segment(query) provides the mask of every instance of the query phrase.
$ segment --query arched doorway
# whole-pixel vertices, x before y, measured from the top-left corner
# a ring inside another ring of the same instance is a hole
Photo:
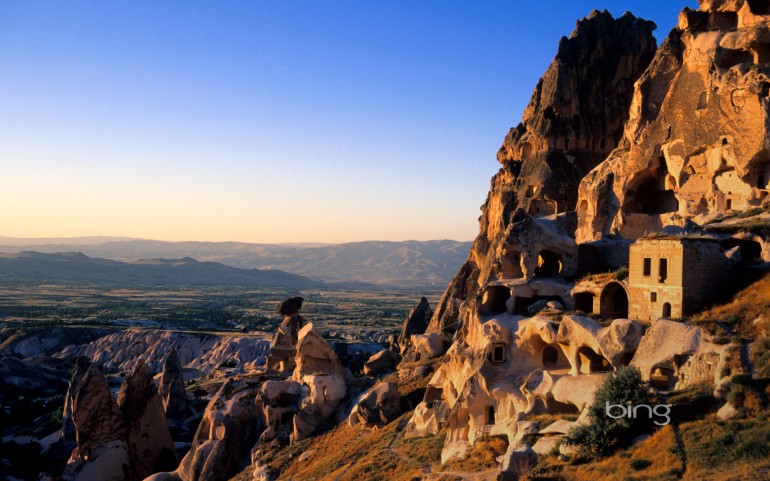
[[[628,295],[624,287],[619,282],[610,282],[603,288],[600,298],[600,317],[608,319],[628,318]]]
[[[662,313],[662,317],[668,319],[672,318],[671,317],[671,304],[667,302],[663,304]]]
[[[553,346],[546,346],[543,350],[542,355],[543,366],[547,368],[552,368],[557,366],[559,357],[557,349]]]

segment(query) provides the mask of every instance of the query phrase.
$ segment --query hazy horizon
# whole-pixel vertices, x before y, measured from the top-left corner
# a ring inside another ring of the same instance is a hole
[[[575,21],[598,8],[619,16],[627,10],[658,23],[657,39],[665,37],[683,6],[697,6],[694,1],[603,0],[592,3],[553,0],[523,4],[501,1],[481,2],[236,2],[224,4],[140,1],[120,4],[86,1],[64,3],[11,1],[0,4],[0,58],[6,67],[0,73],[0,155],[4,166],[0,203],[3,235],[22,238],[110,236],[177,241],[273,243],[341,243],[374,240],[474,239],[477,234],[479,210],[498,165],[495,155],[508,129],[517,124],[535,86],[557,51],[559,39],[573,30]]]

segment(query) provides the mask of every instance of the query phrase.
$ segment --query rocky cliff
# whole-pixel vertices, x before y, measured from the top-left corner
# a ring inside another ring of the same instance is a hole
[[[655,54],[654,23],[634,17],[630,12],[615,20],[608,12],[595,11],[587,18],[580,20],[570,36],[561,39],[557,55],[535,89],[519,125],[511,129],[497,155],[502,167],[492,179],[490,192],[482,209],[479,234],[465,263],[451,282],[435,312],[429,330],[435,332],[454,332],[457,328],[460,303],[475,296],[480,286],[499,275],[506,252],[506,238],[515,210],[520,209],[538,217],[574,210],[577,199],[577,188],[582,178],[611,152],[622,137],[634,91],[634,84],[647,67]]]
[[[577,233],[578,242],[594,241],[608,235],[634,239],[669,225],[683,225],[689,219],[701,224],[716,213],[757,207],[766,199],[770,182],[770,138],[768,134],[770,102],[770,26],[766,16],[770,11],[767,2],[729,1],[703,1],[699,11],[685,9],[680,15],[678,25],[668,36],[637,84],[622,139],[606,160],[588,174],[580,185],[577,211],[580,223]]]

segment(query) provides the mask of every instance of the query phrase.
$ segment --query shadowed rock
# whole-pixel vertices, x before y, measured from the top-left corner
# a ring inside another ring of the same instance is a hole
[[[117,402],[127,426],[127,438],[133,479],[142,479],[158,471],[166,471],[176,468],[176,458],[174,452],[174,446],[166,420],[161,401],[155,389],[153,378],[148,368],[144,363],[140,363],[131,376],[124,381],[119,392]]]
[[[172,350],[169,354],[165,361],[159,385],[158,390],[167,419],[178,422],[183,420],[186,416],[187,412],[187,395],[184,383],[182,366],[175,350]]]

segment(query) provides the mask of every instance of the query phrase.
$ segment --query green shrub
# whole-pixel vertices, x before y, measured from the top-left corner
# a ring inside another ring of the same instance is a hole
[[[642,380],[641,374],[636,367],[620,367],[617,372],[610,375],[596,391],[593,405],[589,409],[589,423],[575,428],[565,437],[565,444],[576,446],[581,457],[592,459],[608,455],[614,452],[620,447],[628,446],[633,438],[638,435],[649,431],[653,425],[651,420],[643,416],[635,418],[622,417],[614,419],[606,414],[606,404],[613,405],[635,406],[641,404],[653,405],[653,401],[648,384]]]

